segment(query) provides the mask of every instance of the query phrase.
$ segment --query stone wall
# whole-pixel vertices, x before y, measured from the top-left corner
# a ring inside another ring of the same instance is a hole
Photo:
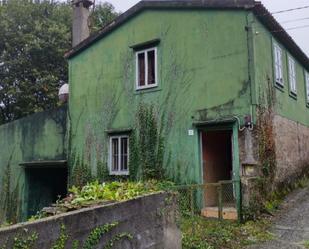
[[[16,237],[19,242],[21,238],[27,238],[36,233],[39,237],[35,240],[33,249],[49,249],[54,246],[61,233],[61,227],[65,227],[65,233],[68,237],[65,247],[67,249],[72,249],[73,242],[78,240],[80,249],[93,230],[107,224],[118,222],[118,225],[102,236],[98,245],[90,248],[102,248],[112,238],[123,233],[127,233],[131,235],[133,239],[122,239],[111,248],[116,249],[181,249],[181,238],[180,231],[176,223],[176,216],[177,212],[174,196],[164,193],[160,193],[138,198],[134,200],[113,204],[88,208],[73,212],[36,221],[31,223],[24,223],[0,230],[0,248],[7,242],[6,249],[13,248],[13,242]]]
[[[305,173],[309,174],[309,128],[297,122],[288,119],[279,115],[274,115],[273,120],[273,136],[275,144],[275,156],[276,160],[275,177],[273,186],[268,186],[274,189],[280,187],[282,184],[285,185],[292,183]],[[262,173],[261,163],[259,160],[259,139],[257,130],[255,129],[251,131],[246,130],[239,133],[239,149],[241,169],[241,175],[243,194],[243,204],[248,205],[249,201],[253,194],[257,194],[257,183],[258,178]]]
[[[297,122],[288,119],[278,115],[275,115],[273,124],[274,126],[274,130],[276,149],[276,153],[277,165],[275,181],[276,184],[292,182],[294,179],[306,171],[309,172],[309,128]]]

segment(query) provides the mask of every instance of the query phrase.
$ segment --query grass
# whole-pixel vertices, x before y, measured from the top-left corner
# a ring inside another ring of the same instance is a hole
[[[303,243],[303,244],[306,249],[309,249],[309,240],[308,240]]]
[[[238,249],[243,248],[248,245],[266,241],[273,239],[273,235],[268,232],[271,223],[265,219],[247,222],[243,224],[233,221],[222,221],[207,219],[196,215],[194,218],[182,218],[181,224],[183,249]]]
[[[270,197],[269,200],[264,203],[264,206],[267,211],[271,213],[275,212],[283,201],[286,196],[292,192],[297,189],[301,189],[305,188],[309,186],[309,180],[308,176],[304,176],[294,183],[286,186],[285,188],[278,191],[273,192]]]

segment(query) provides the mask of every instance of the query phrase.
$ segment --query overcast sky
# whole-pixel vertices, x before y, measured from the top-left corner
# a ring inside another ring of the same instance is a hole
[[[286,30],[291,35],[298,45],[302,48],[305,53],[309,56],[309,8],[305,8],[307,9],[298,10],[280,14],[273,14],[276,18],[282,25],[286,29],[308,25],[307,27],[294,29],[295,30]],[[309,0],[261,0],[262,3],[267,7],[270,12],[274,12],[282,10],[295,8],[309,5]],[[140,0],[106,0],[111,3],[115,6],[117,11],[123,12],[138,2]],[[297,19],[303,19],[308,18],[304,20],[294,20]]]

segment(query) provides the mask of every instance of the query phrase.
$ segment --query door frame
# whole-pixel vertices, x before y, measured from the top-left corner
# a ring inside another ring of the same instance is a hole
[[[213,124],[205,124],[198,127],[199,146],[200,146],[199,150],[200,156],[199,155],[201,175],[200,173],[201,179],[201,183],[204,184],[204,172],[203,159],[202,136],[202,132],[213,131],[222,131],[227,130],[232,132],[232,169],[233,175],[232,180],[235,181],[235,187],[236,203],[238,215],[238,217],[241,217],[241,196],[240,173],[240,168],[239,151],[238,134],[239,130],[238,129],[238,125],[236,121],[232,121],[230,122],[220,122]]]

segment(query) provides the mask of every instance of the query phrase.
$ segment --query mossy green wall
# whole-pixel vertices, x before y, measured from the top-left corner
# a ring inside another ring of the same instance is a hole
[[[201,182],[201,171],[199,149],[199,141],[197,129],[192,125],[194,121],[218,120],[238,116],[242,119],[244,115],[251,113],[250,85],[248,75],[248,57],[246,25],[246,11],[186,10],[148,10],[142,12],[84,51],[69,60],[70,76],[70,89],[69,118],[70,122],[69,139],[70,162],[71,176],[75,176],[74,169],[79,167],[90,170],[86,174],[98,175],[101,167],[106,167],[108,147],[107,130],[130,128],[136,128],[136,119],[140,105],[152,105],[164,134],[164,166],[170,177],[181,182]],[[159,84],[158,88],[147,91],[135,92],[135,58],[134,53],[130,46],[157,38],[161,40],[158,46],[158,72]],[[194,136],[188,136],[188,129],[195,129]]]
[[[25,174],[24,170],[19,164],[24,162],[44,160],[62,160],[66,159],[65,152],[66,112],[66,106],[57,110],[40,113],[35,114],[19,120],[0,126],[0,194],[0,224],[4,222],[12,222],[19,221],[23,216],[27,202],[24,198],[27,194],[25,184]],[[33,198],[37,198],[35,195]]]
[[[255,60],[256,81],[258,94],[261,102],[269,100],[268,102],[272,101],[274,105],[274,109],[275,113],[294,121],[298,122],[309,127],[309,109],[306,105],[305,74],[304,66],[299,63],[296,58],[292,56],[296,63],[297,91],[297,98],[293,98],[290,94],[289,88],[288,65],[288,55],[291,55],[284,46],[283,44],[276,40],[272,34],[255,18],[253,25],[255,33],[254,38],[256,55]],[[282,89],[275,87],[274,74],[273,51],[273,43],[275,42],[282,47],[283,55],[283,66],[284,88]]]

